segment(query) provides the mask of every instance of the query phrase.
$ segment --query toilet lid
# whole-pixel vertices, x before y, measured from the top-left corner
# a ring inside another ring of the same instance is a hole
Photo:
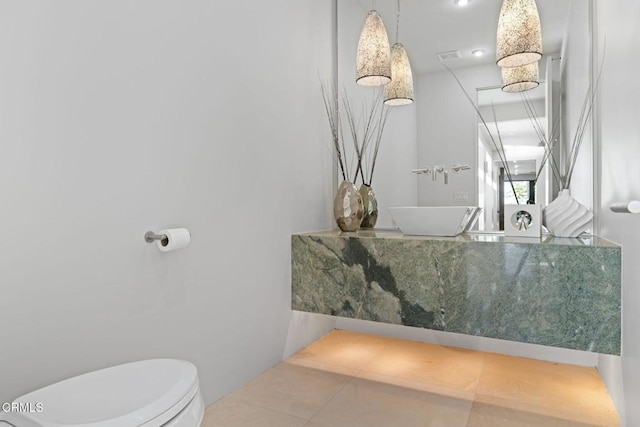
[[[156,359],[130,363],[92,372],[69,379],[32,392],[14,400],[18,402],[42,403],[43,411],[39,413],[23,414],[44,427],[52,426],[83,425],[106,427],[140,426],[155,418],[171,418],[188,403],[198,390],[198,382],[197,371],[194,365],[187,361],[168,359]]]

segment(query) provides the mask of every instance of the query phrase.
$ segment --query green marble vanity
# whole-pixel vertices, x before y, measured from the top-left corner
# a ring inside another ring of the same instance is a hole
[[[544,236],[540,239],[510,238],[495,234],[466,234],[455,237],[404,236],[398,231],[362,231],[350,233],[329,230],[292,235],[292,308],[296,310],[529,343],[610,354],[620,354],[621,334],[621,247],[598,237],[566,239]]]

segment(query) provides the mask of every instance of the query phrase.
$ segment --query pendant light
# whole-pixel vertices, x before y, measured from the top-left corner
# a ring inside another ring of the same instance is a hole
[[[356,65],[357,74],[356,79],[357,83],[364,86],[378,86],[388,84],[391,80],[391,70],[390,59],[391,55],[387,33],[381,17],[376,10],[371,10],[367,15],[360,35],[357,52]]]
[[[503,83],[502,90],[506,92],[521,92],[533,89],[539,85],[538,68],[538,62],[536,61],[530,64],[518,67],[505,67],[501,68],[502,72],[502,79]]]
[[[539,60],[542,56],[542,41],[540,20],[535,0],[504,0],[501,9],[497,32],[497,43],[496,56],[497,64],[501,67],[514,67],[526,65]]]
[[[384,87],[384,103],[393,106],[407,105],[413,102],[413,82],[411,66],[404,46],[398,42],[398,34],[400,10],[399,0],[397,0],[396,10],[397,14],[396,31],[396,41],[391,50],[391,82]]]

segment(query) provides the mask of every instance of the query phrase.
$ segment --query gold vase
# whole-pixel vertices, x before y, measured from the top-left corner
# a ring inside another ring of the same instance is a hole
[[[343,181],[338,188],[336,196],[334,200],[334,217],[339,228],[343,231],[356,231],[359,229],[363,219],[363,204],[362,197],[357,188],[353,183],[347,181]]]
[[[378,209],[377,200],[374,192],[371,186],[366,184],[362,184],[359,190],[359,192],[362,198],[363,206],[363,219],[360,227],[369,229],[374,228],[377,221],[378,215]]]

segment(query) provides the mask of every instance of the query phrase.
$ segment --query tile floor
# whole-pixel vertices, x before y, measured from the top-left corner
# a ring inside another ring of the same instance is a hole
[[[619,426],[619,419],[610,397],[595,369],[515,357],[337,330],[328,334],[241,388],[207,408],[202,427],[241,427],[258,426],[356,427],[465,426],[517,427],[529,426]]]

